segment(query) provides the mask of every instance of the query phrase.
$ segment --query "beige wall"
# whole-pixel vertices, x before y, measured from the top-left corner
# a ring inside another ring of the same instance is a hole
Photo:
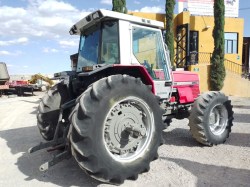
[[[222,90],[222,91],[228,95],[237,96],[246,97],[250,97],[250,81],[247,79],[241,78],[241,76],[237,74],[228,71],[227,70],[226,75],[227,73],[226,78],[224,82],[224,86]]]
[[[244,97],[250,97],[250,81],[247,79],[242,78],[241,76],[236,73],[230,72],[231,71],[226,71],[226,77],[224,82],[224,86],[222,90],[226,95],[230,95]],[[204,92],[209,90],[209,81],[210,65],[193,65],[189,67],[189,69],[190,71],[198,73],[200,78],[200,88],[201,92]]]
[[[200,64],[202,65],[193,65],[189,66],[189,71],[195,72],[199,75],[200,81],[200,91],[203,92],[208,91],[209,89],[209,79],[210,69],[210,65]]]

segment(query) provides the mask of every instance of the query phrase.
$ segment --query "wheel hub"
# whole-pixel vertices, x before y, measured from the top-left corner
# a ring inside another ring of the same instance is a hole
[[[219,105],[214,106],[211,111],[209,117],[209,125],[211,132],[215,135],[220,135],[225,131],[227,124],[228,118],[228,114],[227,110],[224,105],[219,104]]]
[[[114,107],[112,109],[107,118],[105,125],[105,135],[104,133],[105,140],[109,149],[111,153],[121,155],[126,153],[130,153],[135,151],[142,138],[146,135],[146,129],[143,122],[143,112],[139,110],[133,102],[129,102],[131,103],[122,103],[118,104]]]

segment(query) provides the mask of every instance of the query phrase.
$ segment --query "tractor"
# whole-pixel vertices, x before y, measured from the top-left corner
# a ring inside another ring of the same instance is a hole
[[[30,153],[46,148],[61,150],[53,159],[41,165],[40,170],[44,171],[61,161],[73,156],[80,167],[92,177],[100,181],[117,184],[123,183],[127,179],[137,180],[138,174],[148,171],[150,162],[158,158],[157,148],[163,143],[162,132],[170,123],[173,118],[181,119],[188,118],[191,134],[196,140],[202,144],[210,146],[224,143],[229,136],[233,122],[233,114],[231,102],[222,92],[212,91],[201,94],[199,88],[199,76],[193,72],[172,70],[168,48],[164,42],[162,34],[165,25],[161,22],[105,10],[99,10],[90,14],[71,27],[70,35],[80,35],[79,49],[72,70],[53,74],[54,77],[62,81],[55,85],[45,94],[38,107],[37,122],[40,133],[46,141],[29,149]]]

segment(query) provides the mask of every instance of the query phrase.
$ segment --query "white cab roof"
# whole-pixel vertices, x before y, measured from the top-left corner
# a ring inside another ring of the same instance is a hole
[[[72,26],[70,30],[70,34],[80,34],[81,32],[81,30],[88,28],[98,22],[99,22],[104,19],[114,19],[127,21],[132,23],[146,26],[150,27],[163,29],[164,27],[164,23],[159,21],[143,18],[126,14],[116,12],[102,9],[100,9],[90,14],[76,23],[76,24]]]

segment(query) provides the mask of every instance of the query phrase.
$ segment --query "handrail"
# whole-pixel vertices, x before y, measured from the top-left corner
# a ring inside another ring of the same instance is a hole
[[[225,58],[224,61],[225,69],[231,72],[241,75],[242,77],[250,79],[250,68],[245,67],[244,65],[240,64],[237,63],[232,61]],[[212,53],[206,52],[198,52],[200,53],[195,52],[191,53],[190,58],[191,64],[207,64],[207,65],[211,64]]]

